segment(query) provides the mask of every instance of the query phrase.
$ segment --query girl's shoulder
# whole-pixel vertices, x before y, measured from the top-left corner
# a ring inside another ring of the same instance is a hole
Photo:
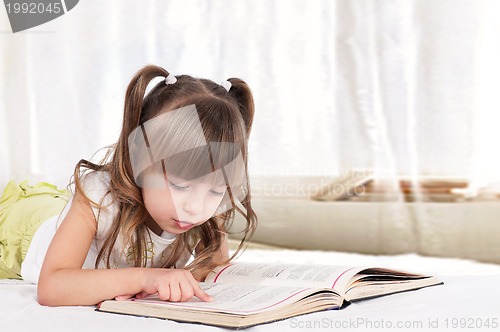
[[[81,182],[85,193],[90,192],[100,192],[109,190],[110,176],[107,171],[92,171],[94,170],[86,172],[81,175]]]
[[[112,215],[116,212],[114,206],[113,200],[109,190],[110,188],[110,176],[108,172],[104,171],[89,171],[81,176],[81,181],[82,189],[86,197],[89,199],[94,215],[98,221],[105,215]]]

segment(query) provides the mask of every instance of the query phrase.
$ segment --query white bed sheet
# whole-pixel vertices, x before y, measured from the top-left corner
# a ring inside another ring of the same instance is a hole
[[[346,253],[286,250],[251,250],[246,251],[238,260],[257,262],[278,262],[347,265],[365,265],[398,268],[437,275],[446,284],[438,286],[353,303],[344,309],[321,312],[302,316],[250,328],[246,331],[301,331],[329,330],[354,331],[390,329],[404,328],[421,331],[426,330],[441,330],[447,327],[454,330],[471,330],[470,326],[481,326],[486,330],[500,330],[500,325],[493,329],[494,324],[500,324],[500,266],[460,259],[425,257],[416,255],[376,256]],[[148,330],[175,331],[208,331],[225,330],[221,328],[156,319],[95,312],[94,307],[64,307],[52,308],[40,306],[36,300],[36,286],[20,281],[0,280],[0,325],[3,331],[93,331],[101,330],[124,331]],[[465,323],[465,327],[461,328],[460,323]]]

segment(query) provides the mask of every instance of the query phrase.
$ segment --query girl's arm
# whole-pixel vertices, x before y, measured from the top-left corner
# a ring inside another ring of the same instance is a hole
[[[89,249],[97,230],[97,223],[89,203],[83,200],[81,196],[77,193],[67,214],[57,231],[48,249],[41,271],[38,284],[38,300],[40,304],[52,306],[65,305],[93,305],[107,299],[111,299],[122,294],[135,294],[141,292],[152,294],[158,292],[161,299],[175,301],[187,301],[194,295],[207,302],[210,298],[200,287],[189,271],[185,270],[155,269],[145,268],[107,269],[86,270],[82,268]]]

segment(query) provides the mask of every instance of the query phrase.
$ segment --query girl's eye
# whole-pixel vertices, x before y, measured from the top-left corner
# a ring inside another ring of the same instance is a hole
[[[188,186],[181,186],[177,185],[170,181],[169,182],[169,186],[176,190],[181,191],[186,190],[190,187]]]
[[[210,193],[217,196],[223,196],[225,193],[225,191],[219,192],[220,191],[210,190]]]

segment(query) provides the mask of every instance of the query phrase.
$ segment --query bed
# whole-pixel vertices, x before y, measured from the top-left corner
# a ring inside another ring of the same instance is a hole
[[[252,262],[272,262],[362,265],[392,267],[436,275],[443,281],[443,285],[353,303],[341,310],[325,311],[249,328],[248,331],[342,330],[372,330],[403,328],[415,330],[434,330],[448,328],[455,330],[469,330],[473,327],[481,327],[488,330],[500,330],[500,265],[482,263],[464,259],[427,257],[411,254],[384,256],[378,256],[328,251],[317,251],[255,248],[246,250],[237,260]],[[2,331],[103,331],[107,330],[118,331],[156,330],[167,331],[206,331],[225,330],[221,328],[149,318],[137,317],[96,312],[94,307],[61,307],[53,308],[40,306],[36,300],[36,286],[22,281],[0,279],[0,314]]]

